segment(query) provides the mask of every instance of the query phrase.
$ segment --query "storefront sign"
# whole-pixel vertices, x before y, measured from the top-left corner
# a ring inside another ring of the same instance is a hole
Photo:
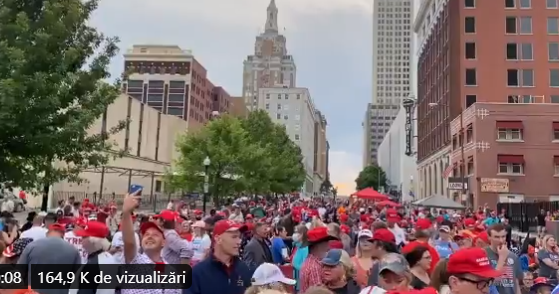
[[[500,193],[509,193],[509,179],[495,178],[481,178],[480,180],[481,188],[481,192]]]

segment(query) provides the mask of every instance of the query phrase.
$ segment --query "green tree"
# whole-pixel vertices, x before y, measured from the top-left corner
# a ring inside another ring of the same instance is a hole
[[[252,184],[253,179],[247,176],[245,168],[257,165],[258,161],[265,158],[265,150],[249,142],[247,132],[243,129],[240,119],[225,115],[210,122],[198,132],[188,133],[181,137],[177,144],[180,155],[174,163],[172,170],[166,176],[172,190],[203,191],[205,165],[203,163],[205,158],[209,156],[210,164],[208,169],[209,185],[209,191],[215,204],[219,204],[222,197],[244,191]]]
[[[326,178],[322,183],[320,189],[321,193],[325,193],[326,194],[332,192],[333,186],[331,183],[329,178]]]
[[[115,38],[107,38],[87,23],[89,18],[98,5],[98,0],[0,0],[0,181],[9,181],[16,185],[26,188],[42,184],[47,185],[64,179],[79,181],[78,173],[85,167],[102,165],[108,161],[107,149],[113,146],[105,141],[110,134],[117,132],[124,127],[124,123],[102,134],[89,135],[88,130],[119,94],[119,85],[101,82],[109,76],[108,67],[110,60],[118,51]]]
[[[274,123],[266,112],[262,110],[258,110],[250,113],[248,117],[243,120],[243,127],[247,132],[251,143],[256,144],[267,150],[268,161],[258,167],[258,186],[263,185],[254,190],[266,193],[273,193],[284,194],[300,190],[305,180],[305,172],[302,160],[301,150],[288,136],[284,126]]]
[[[370,187],[377,190],[381,187],[386,188],[387,181],[385,172],[382,169],[382,168],[376,165],[369,165],[362,170],[355,181],[358,190],[364,189]]]

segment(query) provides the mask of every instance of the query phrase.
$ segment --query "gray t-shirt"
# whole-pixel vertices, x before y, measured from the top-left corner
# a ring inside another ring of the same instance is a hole
[[[74,273],[77,272],[81,265],[81,258],[77,249],[72,245],[61,238],[57,237],[48,237],[31,242],[24,250],[18,260],[18,264],[25,264],[29,265],[29,276],[38,274],[31,269],[35,265],[66,265],[61,271],[73,270]],[[40,294],[67,294],[69,289],[33,289]],[[74,265],[73,269],[69,268]],[[44,266],[39,269],[43,270]]]
[[[497,289],[499,294],[516,294],[516,280],[522,279],[522,275],[523,277],[521,266],[518,258],[513,252],[509,252],[506,262],[503,268],[503,274],[495,280],[495,285]],[[498,260],[498,253],[494,252],[490,247],[486,247],[486,252],[489,260],[490,260],[493,267],[496,268]]]
[[[559,255],[553,252],[547,251],[549,250],[542,250],[538,251],[537,257],[539,261],[539,267],[538,276],[556,279],[556,272],[558,271],[550,267],[543,262],[543,260],[547,258],[551,259],[551,261],[557,263],[559,260]]]

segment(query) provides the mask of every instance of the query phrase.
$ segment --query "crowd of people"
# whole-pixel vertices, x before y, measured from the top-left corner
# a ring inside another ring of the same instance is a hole
[[[327,199],[306,200],[295,197],[241,198],[226,206],[205,212],[185,204],[170,202],[167,209],[152,215],[142,215],[136,212],[141,196],[126,195],[121,208],[112,203],[100,208],[87,200],[78,204],[71,198],[59,205],[54,213],[30,213],[26,223],[20,226],[10,213],[3,212],[0,220],[2,264],[22,264],[73,265],[76,272],[83,270],[84,266],[121,264],[142,265],[154,264],[189,265],[193,268],[191,286],[174,289],[152,287],[148,289],[106,288],[99,285],[74,285],[71,290],[49,289],[26,289],[28,293],[55,294],[61,293],[84,294],[174,294],[261,294],[265,293],[346,294],[418,293],[465,294],[522,294],[558,294],[559,249],[554,236],[545,233],[545,228],[539,228],[536,237],[527,236],[522,242],[514,237],[505,211],[496,212],[484,206],[474,211],[454,211],[397,207],[383,207],[369,201],[354,201]],[[17,290],[0,286],[0,292],[15,294]]]

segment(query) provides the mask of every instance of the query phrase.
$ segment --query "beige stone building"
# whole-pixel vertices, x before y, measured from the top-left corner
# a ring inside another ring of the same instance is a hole
[[[122,131],[112,136],[109,140],[115,143],[114,151],[126,149],[130,152],[126,156],[111,158],[109,162],[105,167],[91,168],[83,172],[81,176],[85,181],[81,184],[62,182],[54,184],[52,188],[55,200],[64,199],[73,194],[79,200],[86,197],[93,198],[94,191],[98,196],[101,192],[104,199],[108,199],[113,192],[118,195],[126,193],[130,184],[138,184],[144,186],[144,195],[159,194],[164,191],[163,176],[166,170],[177,156],[177,152],[175,147],[177,139],[187,131],[187,121],[178,116],[170,114],[165,114],[125,94],[121,94],[109,108],[106,113],[89,130],[90,134],[100,133],[104,130],[109,130],[123,120],[129,119],[129,125]],[[56,202],[51,200],[51,204]]]

